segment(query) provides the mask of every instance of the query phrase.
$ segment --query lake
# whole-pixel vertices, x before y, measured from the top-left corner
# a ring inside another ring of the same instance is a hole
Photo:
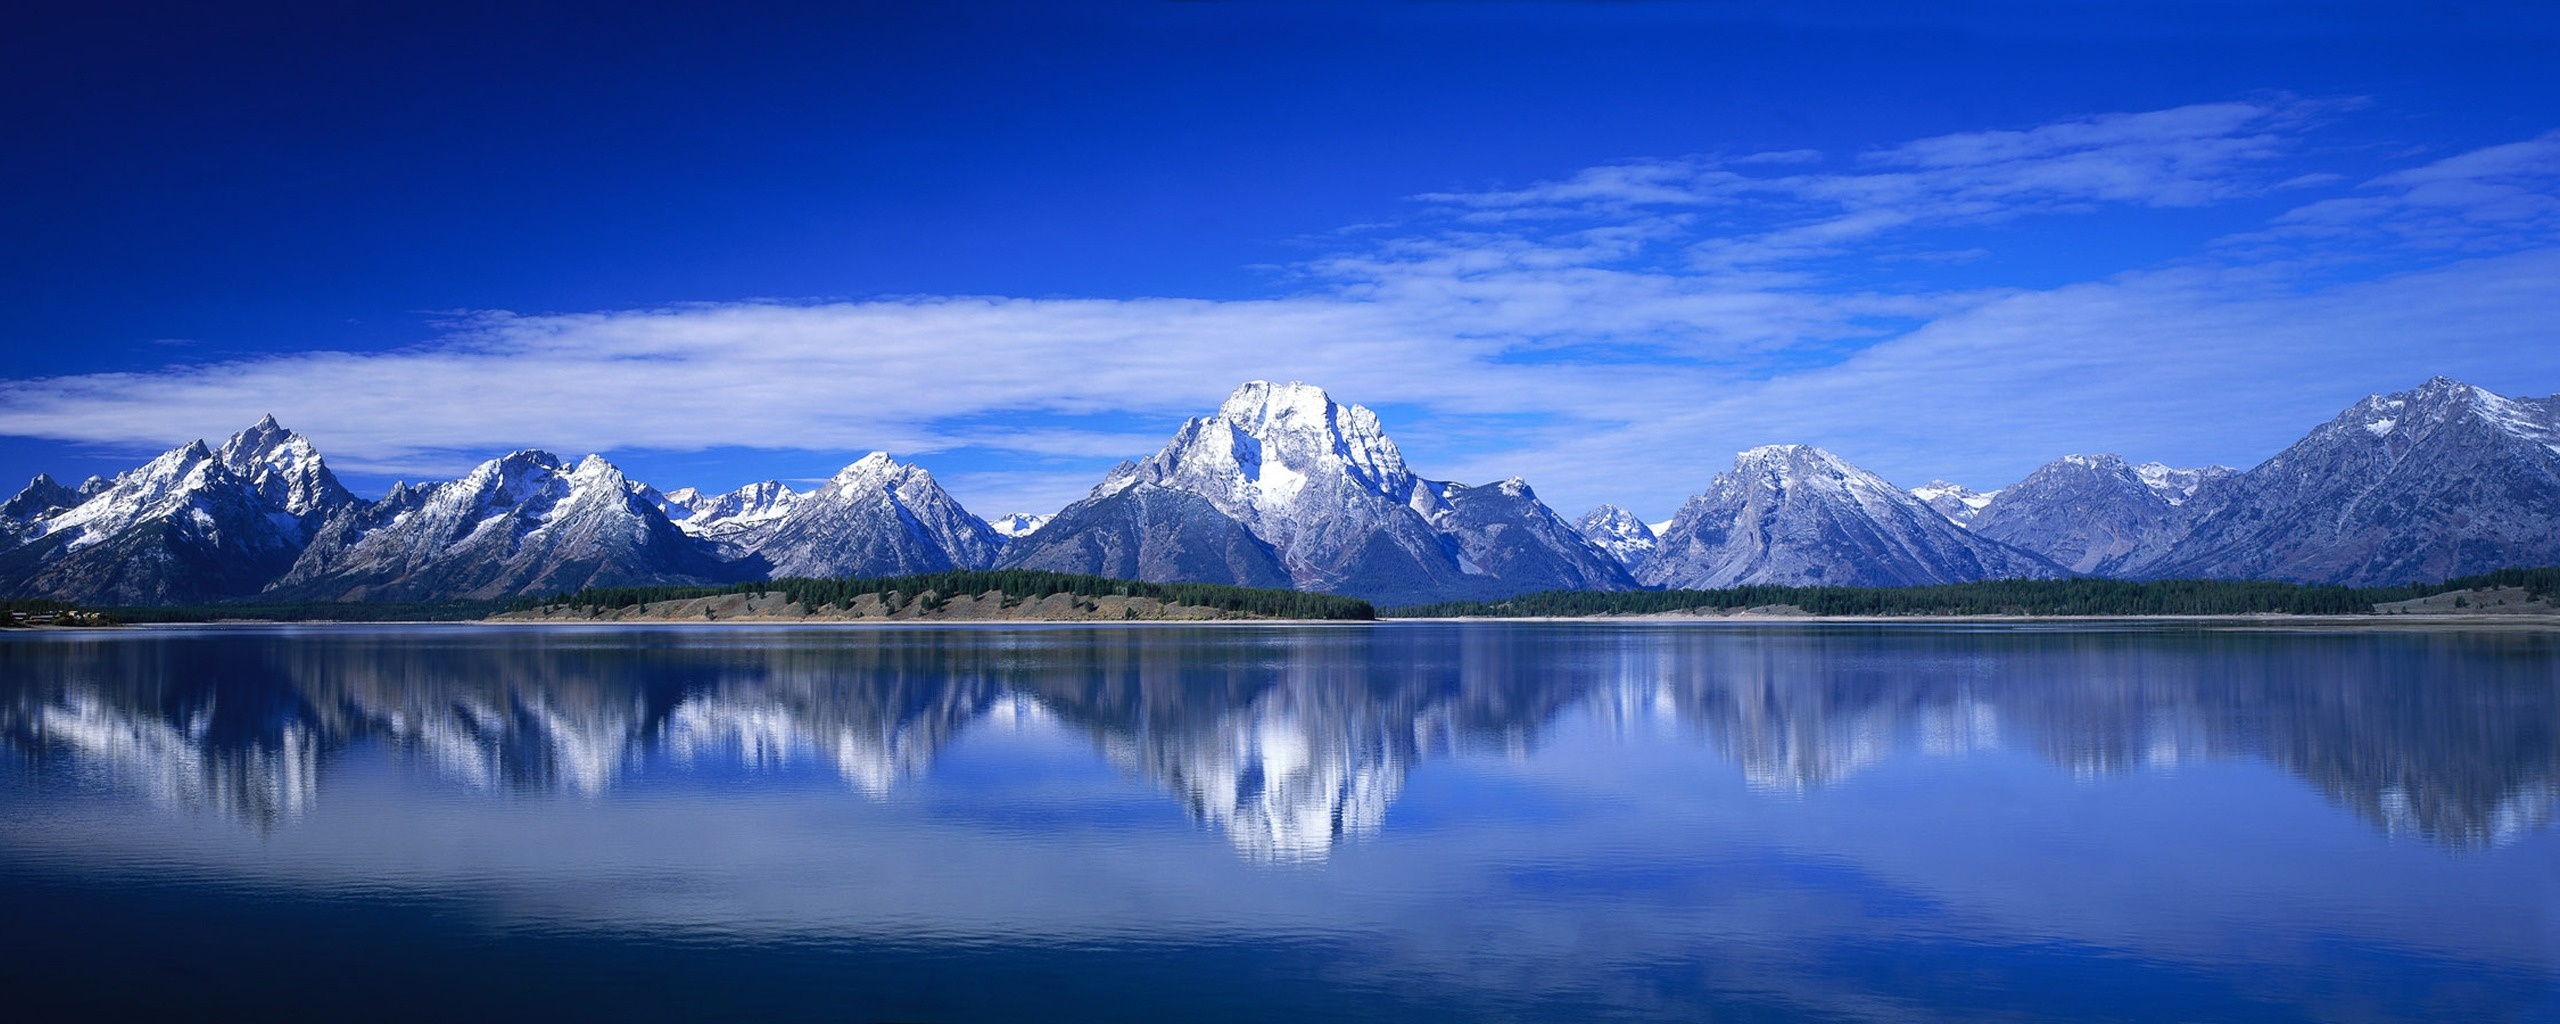
[[[2544,632],[2041,625],[1395,623],[1194,627],[212,627],[0,635],[0,882],[10,1016],[745,1017],[874,1021],[1081,1020],[2560,1020],[2560,635]]]

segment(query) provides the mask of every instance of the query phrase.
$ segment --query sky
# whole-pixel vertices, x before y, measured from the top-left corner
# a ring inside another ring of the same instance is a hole
[[[1303,380],[1376,410],[1419,474],[1477,484],[1520,475],[1566,516],[1606,501],[1661,519],[1752,445],[1812,442],[1907,487],[1938,479],[1996,488],[2065,453],[2249,467],[2361,398],[2446,375],[2514,396],[2560,393],[2560,14],[2531,4],[2076,3],[1474,3],[21,5],[0,37],[0,476],[110,474],[194,437],[218,440],[270,413],[310,438],[358,493],[453,475],[511,449],[600,454],[662,488],[820,479],[875,448],[923,465],[979,514],[1055,510],[1250,379]]]

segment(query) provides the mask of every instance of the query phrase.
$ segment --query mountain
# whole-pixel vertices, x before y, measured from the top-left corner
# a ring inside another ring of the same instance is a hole
[[[1152,458],[1117,466],[1088,497],[1006,552],[1002,565],[1076,572],[1116,572],[1114,564],[1189,565],[1211,575],[1137,577],[1240,583],[1260,566],[1224,525],[1206,518],[1211,513],[1230,521],[1271,553],[1294,586],[1394,603],[1458,596],[1499,596],[1569,578],[1617,588],[1631,584],[1611,559],[1576,537],[1523,487],[1453,501],[1460,490],[1415,476],[1370,409],[1336,403],[1321,389],[1307,384],[1254,381],[1238,387],[1212,416],[1190,419]],[[1138,487],[1187,494],[1198,504],[1147,493],[1127,502],[1113,499]],[[1473,551],[1501,562],[1501,572],[1476,560]]]
[[[716,542],[732,541],[743,535],[752,534],[786,516],[800,495],[779,481],[769,480],[747,485],[726,493],[707,495],[693,488],[681,488],[661,494],[653,488],[641,487],[638,492],[688,535]]]
[[[1055,514],[1011,513],[987,521],[990,528],[1009,543],[1037,531],[1055,518]]]
[[[1704,589],[1754,584],[1869,586],[1909,586],[1999,578],[2059,576],[2060,570],[2045,559],[1970,533],[1912,495],[1822,449],[1800,444],[1757,448],[1738,454],[1733,469],[1714,478],[1706,492],[1687,501],[1659,540],[1655,554],[1635,574],[1648,585]]]
[[[96,489],[86,485],[65,508],[60,490],[31,487],[19,497],[50,506],[14,529],[19,541],[0,552],[0,592],[91,603],[178,603],[254,595],[294,563],[324,519],[356,504],[309,442],[266,417],[216,450],[199,441],[176,448]]]
[[[0,503],[0,546],[14,542],[16,528],[75,506],[86,499],[81,493],[58,483],[49,475],[40,473],[24,488],[5,503]]]
[[[1929,483],[1910,490],[1912,495],[1956,524],[1970,526],[1975,518],[1993,499],[1999,492],[1978,492],[1964,486],[1941,480],[1934,480]]]
[[[1976,534],[2036,553],[2078,574],[2121,575],[2158,559],[2188,531],[2188,521],[2170,497],[2193,493],[2191,486],[2153,484],[2173,473],[2188,474],[2187,480],[2201,480],[2201,471],[2157,471],[2149,478],[2116,455],[2069,455],[2048,464],[2001,491],[1975,516],[1970,526]]]
[[[1459,563],[1469,572],[1492,576],[1513,593],[1552,590],[1630,590],[1637,586],[1622,563],[1543,505],[1524,481],[1516,477],[1501,483],[1481,486],[1440,483],[1432,487],[1446,507],[1429,519],[1435,527],[1456,541]]]
[[[482,464],[458,481],[396,488],[380,502],[348,509],[328,520],[307,550],[272,590],[275,597],[324,600],[397,600],[488,599],[601,586],[706,583],[734,578],[740,573],[679,530],[608,461],[592,454],[573,468],[546,452],[525,449]]]
[[[1575,522],[1574,527],[1585,539],[1632,572],[1656,551],[1658,536],[1654,529],[1632,513],[1616,505],[1604,504],[1587,512]]]
[[[2258,578],[2351,585],[2383,585],[2436,580],[2503,567],[2560,564],[2560,397],[2519,400],[2439,376],[2410,391],[2367,397],[2261,465],[2204,487],[2186,504],[2195,526],[2166,556],[2138,569],[2146,577]]]
[[[986,522],[969,513],[921,468],[896,461],[883,452],[874,452],[849,465],[814,490],[782,500],[767,501],[753,517],[743,514],[729,521],[737,526],[719,538],[764,561],[772,576],[865,577],[986,568],[993,565],[1004,541]]]
[[[1184,491],[1148,484],[1136,484],[1101,493],[1067,507],[1040,529],[1010,542],[1000,563],[1008,568],[1024,568],[1141,580],[1211,582],[1260,587],[1288,588],[1294,581],[1273,548],[1206,499]]]
[[[2146,485],[2174,506],[2183,504],[2204,488],[2240,472],[2232,467],[2217,465],[2193,468],[2175,468],[2156,461],[2133,466],[2132,471]]]

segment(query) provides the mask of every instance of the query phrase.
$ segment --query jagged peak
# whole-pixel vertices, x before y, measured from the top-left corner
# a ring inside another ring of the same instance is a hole
[[[1981,496],[1985,494],[1968,486],[1941,479],[1933,479],[1927,483],[1911,489],[1912,495],[1927,500],[1942,496],[1954,496],[1959,498]]]
[[[1323,388],[1300,381],[1292,381],[1282,384],[1264,380],[1252,380],[1239,385],[1221,405],[1215,417],[1234,423],[1257,423],[1289,418],[1311,419],[1323,424],[1337,410],[1341,408]]]
[[[625,491],[627,478],[616,466],[599,454],[591,454],[583,457],[570,474],[575,480],[608,483],[618,492]]]
[[[2101,453],[2096,455],[2078,454],[2068,454],[2049,463],[2047,468],[2063,467],[2109,471],[2121,468],[2130,469],[2123,457],[2109,453]]]
[[[898,462],[888,452],[875,450],[847,465],[835,474],[835,479],[841,481],[860,477],[883,476],[901,469],[915,469],[911,465]]]
[[[2340,433],[2360,431],[2376,440],[2430,429],[2435,425],[2475,414],[2500,431],[2545,444],[2560,444],[2560,424],[2548,402],[2529,399],[2520,400],[2444,376],[2437,376],[2414,388],[2398,392],[2370,395],[2338,414],[2329,428]]]
[[[547,478],[565,474],[568,469],[553,453],[538,449],[520,449],[482,463],[452,485],[470,491],[485,491],[502,488],[511,488],[538,478]]]
[[[1777,444],[1758,446],[1736,453],[1735,470],[1816,469],[1839,475],[1864,474],[1864,472],[1828,450],[1808,444]]]
[[[1281,384],[1256,380],[1240,385],[1207,422],[1225,425],[1258,443],[1257,459],[1268,460],[1275,451],[1282,463],[1331,457],[1349,466],[1354,475],[1382,492],[1397,492],[1410,488],[1409,473],[1394,442],[1385,435],[1380,419],[1363,405],[1338,403],[1321,387],[1297,381]]]
[[[1656,536],[1657,531],[1633,512],[1615,504],[1605,503],[1595,507],[1578,517],[1574,523],[1577,530],[1588,535],[1596,532],[1625,537],[1638,537],[1649,540]]]

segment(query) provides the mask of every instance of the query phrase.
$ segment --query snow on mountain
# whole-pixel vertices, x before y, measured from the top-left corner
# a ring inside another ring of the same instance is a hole
[[[1495,524],[1494,505],[1524,514],[1532,507],[1554,520],[1536,501],[1483,500],[1483,513],[1460,512],[1449,497],[1454,491],[1412,473],[1370,409],[1337,403],[1312,384],[1254,381],[1238,387],[1212,416],[1189,419],[1152,458],[1116,467],[1085,501],[1060,513],[1058,521],[1006,555],[1005,564],[1101,572],[1103,551],[1121,551],[1140,562],[1226,568],[1253,564],[1218,524],[1201,520],[1210,511],[1233,522],[1271,551],[1296,586],[1393,602],[1513,593],[1549,579],[1591,579],[1611,586],[1622,572],[1602,553],[1586,544],[1551,545],[1552,531],[1530,518]],[[1159,496],[1105,505],[1121,493],[1142,487],[1181,492],[1205,501],[1205,508]],[[1473,560],[1470,551],[1499,552],[1519,583]],[[1111,538],[1088,543],[1059,531],[1068,522]],[[1495,528],[1528,531],[1518,538],[1493,536]],[[1211,582],[1241,582],[1232,578],[1193,578]]]
[[[1909,491],[1913,496],[1959,525],[1970,525],[1977,514],[1990,503],[1999,492],[1978,492],[1964,486],[1941,480],[1935,480]]]
[[[1648,584],[1676,588],[1715,588],[1754,584],[1878,586],[1922,585],[1997,578],[2057,576],[2058,568],[2036,556],[1969,533],[1916,497],[1822,449],[1800,444],[1755,448],[1738,454],[1733,469],[1714,478],[1706,492],[1686,502],[1635,577]]]
[[[1045,527],[1012,542],[1003,553],[1001,566],[1142,580],[1207,582],[1286,589],[1295,583],[1272,547],[1202,496],[1154,484],[1114,482],[1056,514]]]
[[[787,516],[801,495],[775,479],[746,485],[726,493],[707,495],[688,487],[666,493],[661,508],[681,531],[690,536],[713,541],[730,541],[777,523]]]
[[[1004,541],[985,521],[969,513],[922,469],[873,451],[810,492],[784,497],[760,490],[762,505],[742,499],[731,518],[704,520],[704,536],[712,536],[710,522],[730,524],[720,539],[763,560],[773,576],[865,577],[984,568],[993,565]],[[713,504],[697,515],[723,512],[729,505]]]
[[[2440,376],[2408,391],[2367,397],[2261,465],[2200,489],[2184,506],[2195,525],[2165,556],[2136,570],[2143,576],[2257,578],[2355,585],[2383,585],[2435,580],[2504,567],[2560,564],[2560,396],[2541,399],[2510,398]]]
[[[2167,470],[2148,477],[2116,455],[2069,455],[2050,463],[1998,493],[1972,520],[1974,533],[2038,554],[2080,574],[2119,575],[2156,559],[2185,532],[2185,519],[2176,506],[2205,478],[2200,470]]]
[[[1463,570],[1501,580],[1505,588],[1517,592],[1552,590],[1623,590],[1637,587],[1621,562],[1553,513],[1519,477],[1501,483],[1476,487],[1447,483],[1433,485],[1446,509],[1430,517],[1433,525],[1456,542],[1458,559]]]
[[[987,520],[991,529],[1009,542],[1033,533],[1054,519],[1056,514],[1038,514],[1018,512]]]
[[[260,500],[304,520],[306,529],[316,527],[321,518],[358,500],[337,481],[310,441],[280,426],[272,416],[264,416],[256,425],[230,438],[215,455],[223,466],[258,492]]]
[[[1658,534],[1652,527],[1627,510],[1611,504],[1603,504],[1587,512],[1575,522],[1574,527],[1578,533],[1631,571],[1651,556],[1657,546]]]
[[[325,517],[355,504],[310,443],[267,417],[214,449],[199,441],[180,446],[98,487],[84,485],[85,499],[62,508],[58,492],[41,496],[54,508],[22,523],[14,531],[19,540],[0,555],[0,592],[96,603],[163,603],[216,600],[254,594],[294,562]]]
[[[708,583],[730,578],[736,573],[678,530],[609,462],[592,454],[572,468],[545,451],[523,450],[483,463],[458,481],[396,488],[386,499],[330,518],[310,548],[274,588],[278,595],[309,599],[431,600],[457,598],[480,599],[570,591],[592,586]]]
[[[49,475],[40,473],[24,488],[5,503],[0,503],[0,543],[7,543],[14,539],[14,528],[75,506],[85,499],[78,491],[60,484]]]
[[[2236,475],[2239,471],[2231,467],[2216,465],[2192,468],[2176,468],[2154,461],[2131,467],[2134,474],[2148,487],[2173,506],[2183,504],[2204,487],[2226,478]]]

